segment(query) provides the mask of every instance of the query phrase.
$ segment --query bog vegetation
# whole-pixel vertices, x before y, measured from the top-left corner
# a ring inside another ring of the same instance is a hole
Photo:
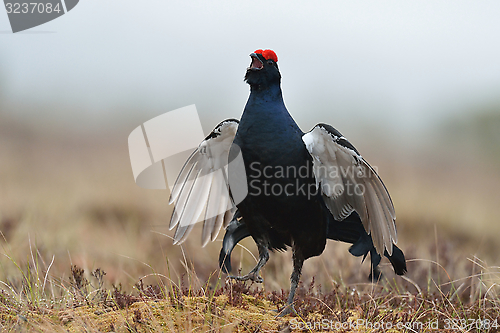
[[[297,316],[276,317],[287,298],[291,268],[290,253],[273,253],[263,272],[264,285],[228,281],[216,267],[221,241],[200,248],[200,230],[196,228],[184,246],[173,246],[168,224],[171,209],[167,204],[167,191],[142,190],[134,184],[128,158],[126,138],[133,126],[116,129],[112,132],[96,132],[89,138],[62,131],[46,130],[2,116],[0,123],[0,323],[2,331],[81,332],[246,331],[250,332],[343,330],[368,332],[392,329],[404,332],[432,331],[437,328],[450,331],[500,332],[500,242],[498,192],[500,177],[497,172],[498,160],[479,150],[448,146],[443,150],[404,149],[386,142],[382,144],[349,135],[378,169],[390,191],[395,203],[400,246],[408,258],[408,273],[405,277],[394,276],[388,262],[382,265],[384,276],[377,284],[368,283],[369,264],[351,256],[346,245],[330,242],[322,256],[306,261],[302,281],[296,299]],[[233,266],[245,273],[254,265],[256,248],[248,238],[233,253]]]

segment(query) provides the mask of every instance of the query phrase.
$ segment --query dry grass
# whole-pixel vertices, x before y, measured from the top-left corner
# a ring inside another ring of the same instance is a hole
[[[216,267],[220,241],[201,249],[199,227],[182,247],[172,245],[167,226],[170,212],[167,192],[140,189],[134,184],[129,163],[126,137],[133,128],[124,128],[105,134],[97,132],[87,139],[73,134],[37,130],[3,118],[0,124],[0,223],[2,255],[0,262],[0,322],[3,330],[152,332],[159,331],[272,331],[301,328],[308,322],[341,323],[361,319],[371,323],[430,322],[438,319],[441,329],[449,319],[499,320],[500,246],[497,240],[500,231],[498,197],[500,177],[492,165],[473,159],[466,160],[452,151],[431,153],[414,151],[409,155],[397,147],[385,150],[359,141],[358,146],[379,170],[392,194],[398,214],[399,243],[408,258],[408,275],[403,278],[394,276],[387,262],[383,261],[384,280],[377,284],[367,283],[369,266],[348,254],[346,245],[329,242],[323,255],[306,262],[296,306],[299,316],[276,319],[272,310],[281,307],[288,291],[291,262],[289,253],[273,253],[263,272],[264,286],[227,284]],[[233,264],[245,272],[255,264],[255,247],[249,239],[234,251]],[[465,331],[477,328],[462,325],[457,327]]]

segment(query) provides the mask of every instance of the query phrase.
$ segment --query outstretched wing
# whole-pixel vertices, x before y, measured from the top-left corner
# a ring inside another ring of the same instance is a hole
[[[371,235],[375,248],[379,254],[383,254],[385,249],[392,256],[393,246],[397,241],[395,222],[395,212],[393,204],[385,185],[375,171],[361,156],[352,144],[330,125],[318,124],[309,132],[303,135],[302,139],[313,159],[313,169],[317,186],[320,186],[326,204],[336,220],[343,220],[354,211],[358,213],[367,233]]]
[[[236,133],[239,121],[235,119],[229,119],[222,122],[213,130],[190,156],[181,170],[172,189],[169,204],[175,203],[170,223],[170,230],[177,226],[174,238],[174,244],[180,244],[185,241],[192,228],[204,211],[202,238],[202,246],[206,245],[210,239],[215,240],[222,226],[226,226],[230,221],[235,208],[228,189],[227,172],[229,151]]]

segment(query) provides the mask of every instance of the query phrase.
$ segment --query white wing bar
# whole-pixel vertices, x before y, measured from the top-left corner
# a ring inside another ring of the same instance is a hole
[[[239,121],[231,119],[221,122],[190,156],[181,170],[173,187],[169,201],[170,204],[175,203],[174,209],[170,223],[170,230],[177,226],[174,238],[174,244],[179,244],[185,241],[195,223],[203,216],[202,246],[206,246],[209,240],[215,240],[222,226],[226,226],[230,221],[234,212],[235,208],[228,189],[227,174],[229,151],[236,133]]]
[[[395,222],[396,215],[393,204],[388,192],[382,181],[373,168],[368,164],[348,141],[337,131],[328,125],[319,124],[302,137],[307,149],[313,158],[313,169],[317,185],[321,187],[323,197],[327,206],[336,220],[343,220],[354,211],[358,213],[367,233],[371,235],[375,248],[379,254],[383,255],[385,248],[390,256],[394,245],[397,241]]]

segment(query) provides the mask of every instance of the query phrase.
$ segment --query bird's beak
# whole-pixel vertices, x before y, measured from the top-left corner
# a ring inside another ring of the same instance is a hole
[[[252,61],[250,65],[249,69],[254,70],[261,70],[264,66],[262,62],[259,58],[257,54],[255,53],[250,54],[250,56],[252,59]]]

